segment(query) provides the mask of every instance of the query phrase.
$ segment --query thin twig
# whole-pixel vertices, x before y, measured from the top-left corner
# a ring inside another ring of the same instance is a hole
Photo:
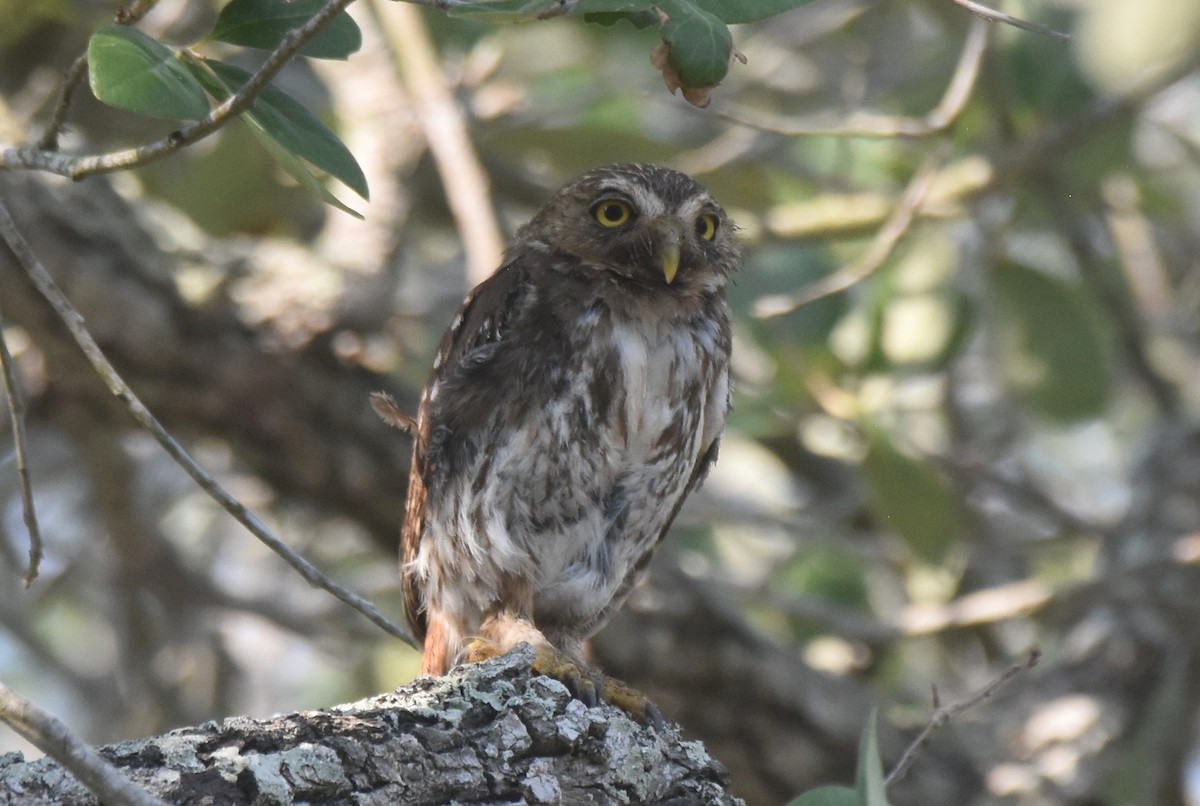
[[[931,741],[935,734],[955,717],[994,695],[1011,679],[1022,672],[1034,667],[1040,659],[1040,650],[1036,649],[1031,650],[1026,658],[1010,667],[989,682],[977,692],[961,702],[945,706],[940,706],[936,688],[933,689],[934,713],[925,727],[905,750],[897,764],[885,779],[885,785],[889,786],[902,779],[914,762],[920,751]]]
[[[950,0],[955,4],[986,20],[1003,23],[1022,29],[1054,37],[1061,40],[1068,41],[1072,38],[1070,34],[1060,32],[1046,26],[1024,20],[990,8],[969,0]]]
[[[989,23],[977,16],[972,22],[953,75],[940,102],[923,117],[910,117],[883,115],[867,112],[855,113],[842,122],[835,124],[822,124],[810,118],[799,119],[772,117],[760,112],[740,111],[716,111],[717,115],[738,124],[762,131],[789,136],[813,135],[873,137],[923,137],[942,132],[953,124],[971,96],[987,45]]]
[[[22,502],[23,516],[29,535],[29,566],[23,581],[27,589],[37,577],[43,555],[43,546],[33,496],[28,464],[24,422],[24,402],[17,385],[15,365],[3,332],[5,326],[2,313],[0,313],[0,360],[14,440],[14,451]]]
[[[202,489],[254,535],[292,566],[311,585],[325,590],[352,607],[390,634],[414,646],[416,642],[408,632],[384,617],[371,602],[332,581],[274,534],[243,504],[228,492],[200,466],[159,422],[126,383],[105,356],[86,328],[81,314],[74,308],[21,235],[6,206],[0,201],[0,238],[6,242],[33,283],[54,309],[88,360],[114,396],[122,400],[136,421],[154,437],[164,449],[192,478]]]
[[[64,75],[55,104],[51,119],[48,123],[41,138],[37,141],[37,148],[48,151],[57,151],[60,137],[73,93],[85,76],[88,63],[86,53],[76,58]]]
[[[803,287],[793,294],[768,296],[759,299],[753,307],[756,318],[767,319],[791,313],[803,306],[845,290],[869,277],[881,267],[911,226],[940,168],[939,154],[929,156],[911,181],[888,219],[876,234],[869,248],[857,261]]]
[[[187,125],[159,140],[134,148],[100,155],[70,156],[38,146],[11,147],[0,151],[0,169],[32,169],[41,170],[75,179],[132,168],[164,157],[207,136],[250,107],[261,92],[290,59],[339,13],[355,0],[331,0],[306,23],[287,34],[281,43],[267,58],[262,65],[238,91],[212,109],[205,118]]]
[[[368,7],[382,31],[386,48],[412,100],[429,149],[433,157],[466,254],[470,284],[475,285],[487,278],[500,263],[504,246],[501,232],[490,197],[487,175],[470,139],[463,114],[448,85],[423,18],[418,9],[402,4],[384,10],[382,0],[373,0]]]
[[[4,684],[0,682],[0,718],[19,734],[62,765],[104,803],[116,806],[167,806],[164,802],[138,786],[73,733],[64,723],[16,694]]]

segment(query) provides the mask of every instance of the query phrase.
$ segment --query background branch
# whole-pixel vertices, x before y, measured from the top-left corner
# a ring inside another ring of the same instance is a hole
[[[468,286],[472,287],[485,279],[499,266],[504,248],[503,240],[490,197],[487,177],[469,137],[464,113],[451,93],[420,10],[404,3],[370,0],[369,9],[384,34],[389,54],[414,102],[414,111],[425,134],[426,144],[434,158],[467,261]]]
[[[939,170],[940,159],[937,153],[928,157],[911,180],[885,223],[876,233],[869,247],[858,260],[802,288],[793,294],[762,297],[756,302],[754,313],[758,318],[767,319],[792,313],[805,305],[843,291],[861,282],[879,270],[911,226]]]
[[[23,519],[28,531],[29,543],[29,564],[24,578],[26,588],[36,579],[43,554],[42,540],[35,507],[29,470],[24,419],[25,411],[24,402],[17,381],[17,370],[4,333],[5,323],[0,313],[0,370],[2,370],[4,387],[14,442],[14,454],[22,505]]]
[[[104,802],[113,806],[166,806],[165,802],[151,795],[135,784],[94,750],[76,736],[60,721],[14,693],[4,684],[0,682],[0,718],[14,730],[59,763],[83,783]]]
[[[788,136],[914,137],[924,137],[942,132],[952,125],[971,96],[986,49],[989,25],[984,19],[977,17],[972,21],[953,75],[939,103],[925,115],[919,118],[884,115],[867,112],[856,112],[840,123],[826,124],[815,118],[796,119],[775,117],[763,112],[728,108],[714,112],[725,120],[760,131]]]
[[[388,619],[369,601],[332,581],[278,537],[253,513],[212,478],[161,424],[126,383],[101,350],[85,326],[84,321],[34,254],[20,233],[5,204],[0,200],[0,234],[39,291],[50,304],[111,393],[123,402],[132,416],[192,478],[209,496],[261,541],[293,567],[309,584],[327,591],[362,614],[382,629],[407,643],[415,645],[415,640],[408,631]]]

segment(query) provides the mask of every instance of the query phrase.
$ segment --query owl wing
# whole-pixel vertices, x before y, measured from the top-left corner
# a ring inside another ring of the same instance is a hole
[[[495,354],[499,345],[512,332],[511,323],[521,308],[520,301],[529,291],[528,277],[517,262],[509,261],[467,296],[441,341],[419,407],[401,542],[401,574],[406,614],[415,636],[423,640],[427,629],[423,592],[413,570],[425,529],[425,516],[430,493],[437,494],[439,478],[450,472],[441,460],[449,433],[444,422],[447,405],[458,408],[454,413],[455,422],[471,421],[470,413],[460,409],[473,403],[464,395],[448,402],[444,398],[457,396],[459,382],[468,369],[477,369]],[[488,390],[487,395],[473,394],[474,401],[494,400],[495,390]]]

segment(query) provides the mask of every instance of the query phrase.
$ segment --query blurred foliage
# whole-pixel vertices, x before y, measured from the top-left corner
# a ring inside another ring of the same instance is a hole
[[[884,720],[912,730],[925,720],[931,681],[947,696],[968,692],[1035,643],[1045,654],[1040,677],[1000,710],[981,705],[948,741],[979,759],[982,803],[1185,802],[1186,753],[1155,754],[1164,737],[1194,752],[1200,699],[1188,679],[1197,603],[1186,537],[1200,532],[1200,262],[1200,5],[1169,0],[1027,0],[1007,10],[1075,35],[1072,42],[994,25],[979,78],[958,121],[928,138],[801,136],[770,131],[780,115],[838,121],[862,110],[921,117],[939,101],[958,60],[971,15],[947,0],[670,3],[693,18],[668,24],[645,13],[654,2],[578,2],[575,15],[509,26],[554,4],[520,0],[456,4],[453,14],[422,10],[448,84],[491,182],[490,205],[509,234],[570,175],[607,160],[658,160],[692,173],[719,197],[742,228],[749,259],[729,292],[736,312],[735,407],[722,455],[702,493],[681,513],[677,558],[768,635],[828,674],[860,678],[881,695]],[[0,599],[0,677],[102,741],[214,716],[322,706],[389,687],[416,673],[415,655],[341,615],[222,517],[136,435],[109,440],[144,528],[168,548],[173,575],[220,590],[224,603],[149,586],[107,545],[119,531],[97,479],[106,475],[84,428],[67,431],[53,399],[54,370],[19,326],[7,332],[34,402],[36,492],[51,541],[46,570],[30,592],[18,591],[24,535],[12,479],[2,478],[10,582]],[[275,84],[348,145],[372,190],[360,222],[324,205],[232,126],[179,155],[122,177],[122,191],[146,210],[157,240],[186,267],[175,280],[189,300],[227,294],[268,352],[311,351],[417,388],[465,283],[461,238],[417,108],[376,21],[392,4],[363,1],[350,7],[363,47],[346,61],[289,65]],[[219,434],[199,429],[204,461],[320,565],[399,614],[390,533],[296,498],[252,475]],[[35,140],[48,115],[58,77],[106,19],[106,4],[0,2],[1,123]],[[874,274],[848,291],[779,316],[763,316],[761,302],[790,295],[862,257],[922,161],[940,146],[949,149],[917,220]],[[81,96],[72,108],[63,148],[83,152],[135,145],[160,133]],[[165,0],[138,27],[155,42],[197,42],[217,24],[220,2]],[[672,31],[703,48],[675,71],[711,91],[705,112],[668,95],[649,55]],[[204,54],[253,70],[245,52],[214,40]],[[721,29],[748,61],[730,64]]]

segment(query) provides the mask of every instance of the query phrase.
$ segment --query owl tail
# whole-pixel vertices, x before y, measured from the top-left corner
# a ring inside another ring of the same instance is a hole
[[[427,630],[424,640],[421,673],[431,675],[443,675],[448,671],[451,659],[450,637],[448,627],[444,619],[437,617],[430,617],[428,621]]]

